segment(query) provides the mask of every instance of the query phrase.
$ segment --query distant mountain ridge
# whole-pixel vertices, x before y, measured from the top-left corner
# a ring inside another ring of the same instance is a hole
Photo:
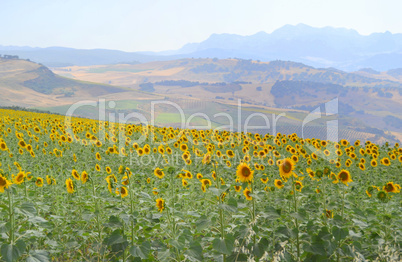
[[[317,28],[302,24],[296,25],[286,25],[270,33],[262,32],[247,36],[232,34],[213,34],[207,39],[199,43],[190,43],[177,50],[157,52],[126,52],[114,50],[98,49],[89,50],[59,47],[39,48],[26,47],[0,46],[0,54],[18,55],[22,58],[39,62],[51,67],[76,65],[83,66],[88,65],[145,62],[174,60],[184,58],[236,58],[266,61],[279,60],[288,60],[302,63],[316,67],[332,67],[348,71],[354,71],[364,68],[371,68],[378,71],[384,71],[397,68],[402,68],[402,34],[393,34],[389,32],[375,33],[365,36],[352,29],[327,27]]]
[[[216,54],[217,48],[225,52],[230,51],[238,57],[245,59],[253,59],[267,61],[279,59],[300,62],[317,67],[333,67],[349,71],[353,70],[357,70],[364,67],[370,67],[376,70],[384,71],[393,68],[402,67],[402,34],[393,34],[389,32],[381,33],[374,33],[368,36],[361,35],[356,31],[351,29],[327,27],[321,28],[316,28],[301,24],[294,26],[286,25],[276,30],[270,34],[264,32],[260,32],[249,36],[242,36],[231,34],[214,34],[204,41],[197,44],[189,44],[178,50],[175,54],[182,54],[187,52],[191,49],[191,54],[197,57],[196,54],[202,54],[204,55],[210,51]]]

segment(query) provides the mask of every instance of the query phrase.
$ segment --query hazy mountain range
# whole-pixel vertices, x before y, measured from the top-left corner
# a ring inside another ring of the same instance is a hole
[[[280,60],[287,60],[301,62],[316,67],[332,67],[348,71],[352,71],[364,68],[370,68],[381,71],[397,68],[402,68],[402,34],[393,34],[389,32],[372,34],[367,36],[363,35],[352,29],[327,27],[321,28],[316,28],[303,24],[295,25],[286,25],[271,33],[261,32],[248,36],[244,36],[233,34],[214,34],[204,41],[197,43],[190,43],[177,50],[158,52],[128,52],[100,49],[87,50],[59,47],[40,48],[24,47],[0,46],[0,54],[18,55],[22,58],[27,58],[48,66],[90,65],[101,64],[130,63],[157,61],[163,61],[184,58],[215,58],[239,58],[265,61]]]

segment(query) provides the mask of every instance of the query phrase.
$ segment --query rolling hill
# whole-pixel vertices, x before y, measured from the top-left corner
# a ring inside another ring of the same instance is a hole
[[[19,106],[23,107],[44,106],[53,106],[66,104],[71,104],[77,101],[88,99],[94,99],[112,94],[117,95],[128,92],[133,93],[133,91],[123,87],[118,87],[105,84],[87,82],[85,81],[75,80],[57,75],[43,65],[20,59],[8,59],[0,58],[0,94],[1,92],[0,103],[1,106]]]
[[[177,60],[153,62],[133,65],[100,65],[88,67],[77,67],[53,68],[54,72],[76,79],[106,83],[182,99],[196,99],[205,100],[228,104],[234,104],[239,98],[246,105],[268,108],[277,112],[286,109],[300,110],[304,112],[309,112],[322,104],[335,98],[339,98],[339,114],[340,124],[348,128],[367,130],[383,137],[385,131],[402,133],[401,125],[402,119],[399,113],[402,107],[402,83],[398,76],[398,70],[390,70],[386,72],[377,72],[371,69],[350,73],[330,68],[316,68],[299,63],[287,61],[260,62],[251,60],[231,59],[181,59]]]
[[[213,128],[233,124],[235,130],[247,131],[243,126],[254,126],[252,132],[271,133],[279,132],[303,134],[307,137],[317,137],[323,139],[332,139],[327,131],[327,121],[337,119],[339,123],[338,138],[369,140],[379,142],[396,141],[402,133],[398,111],[401,107],[400,82],[390,79],[379,79],[343,72],[338,70],[318,69],[293,62],[275,61],[268,63],[231,59],[186,59],[138,64],[100,65],[94,66],[57,68],[52,71],[42,65],[19,59],[1,59],[0,64],[0,91],[5,95],[0,98],[0,106],[23,106],[65,114],[73,103],[86,100],[97,101],[102,98],[106,102],[105,113],[108,120],[119,121],[118,116],[132,117],[131,122],[138,122],[138,116],[142,116],[150,124],[179,127],[184,123],[195,128]],[[339,97],[339,114],[335,116],[326,116],[325,111],[314,121],[303,127],[303,121],[312,109],[322,108],[324,102]],[[99,118],[100,107],[84,106],[75,111],[75,115],[93,118]],[[231,121],[221,115],[216,113],[222,113],[230,116]],[[207,125],[206,118],[210,120],[211,125]],[[241,100],[241,108],[237,105]],[[276,120],[281,114],[280,121]],[[334,83],[327,83],[332,79]]]

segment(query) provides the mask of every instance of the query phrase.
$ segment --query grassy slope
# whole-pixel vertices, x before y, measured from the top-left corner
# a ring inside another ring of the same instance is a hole
[[[174,80],[188,79],[192,81],[207,82],[218,82],[223,81],[224,76],[228,72],[195,73],[192,69],[214,61],[207,59],[203,60],[193,59],[150,63],[135,65],[120,65],[85,67],[76,67],[54,70],[72,75],[81,82],[53,75],[37,64],[21,60],[7,61],[0,64],[0,90],[4,95],[0,100],[0,105],[6,105],[33,106],[37,108],[64,114],[69,108],[71,104],[81,100],[89,100],[104,99],[116,102],[116,107],[107,109],[107,120],[109,113],[117,117],[119,113],[139,113],[143,115],[151,122],[150,107],[151,101],[160,100],[168,100],[178,104],[184,110],[186,121],[192,114],[202,112],[208,116],[212,123],[212,128],[229,124],[227,118],[213,116],[217,113],[224,112],[232,116],[236,128],[240,120],[243,125],[246,118],[253,113],[263,113],[269,118],[270,126],[256,131],[273,133],[272,114],[286,113],[286,117],[281,118],[275,130],[285,133],[300,133],[302,119],[306,116],[308,112],[295,110],[291,111],[266,106],[275,106],[275,101],[270,92],[274,82],[258,83],[259,76],[254,71],[249,78],[243,80],[257,81],[250,84],[242,84],[242,89],[233,93],[219,93],[209,92],[200,86],[186,88],[159,86],[155,86],[160,95],[141,92],[128,89],[145,80],[152,82],[169,79]],[[176,109],[165,105],[156,106],[154,118],[157,125],[168,125],[177,126],[181,125]],[[356,124],[353,119],[342,118],[340,133],[342,137],[350,139],[363,138],[370,138],[375,135],[369,133],[350,130],[349,127]],[[321,119],[305,130],[311,138],[314,134],[325,139],[325,119]],[[87,106],[78,109],[75,113],[84,117],[98,118],[98,108]],[[39,87],[52,92],[44,94],[26,86],[27,82],[37,79],[41,78]],[[227,60],[218,60],[220,67],[236,67],[237,60]],[[193,126],[206,126],[206,121],[201,117],[195,117],[189,124]],[[236,103],[236,99],[242,99],[242,120],[238,119]],[[113,83],[120,81],[125,82],[127,87],[121,88],[108,85],[109,81]],[[248,124],[257,126],[263,123],[261,118],[255,117]],[[73,90],[75,94],[71,97],[65,97],[60,91]],[[105,84],[95,84],[87,81],[101,80]],[[225,100],[215,100],[216,95],[223,96]],[[384,107],[374,108],[372,110],[384,110]],[[302,68],[294,68],[295,71],[305,70]],[[312,102],[301,100],[301,104]],[[261,91],[257,91],[257,86],[261,86]],[[397,100],[395,107],[399,106]]]
[[[351,106],[354,111],[362,111],[358,114],[353,112],[344,118],[356,118],[361,126],[367,125],[375,128],[386,129],[398,132],[402,131],[384,122],[382,118],[389,115],[394,116],[402,120],[402,116],[396,113],[402,109],[402,97],[398,89],[402,82],[399,78],[390,76],[386,72],[376,75],[363,72],[348,73],[332,69],[316,69],[299,63],[276,61],[269,63],[258,63],[254,61],[240,61],[233,59],[214,60],[210,59],[184,59],[180,60],[155,62],[133,65],[119,65],[95,66],[102,69],[103,73],[91,73],[92,67],[74,67],[55,69],[55,73],[66,71],[77,79],[82,79],[115,84],[132,88],[138,89],[141,82],[155,82],[165,80],[183,80],[203,82],[219,82],[231,80],[251,82],[251,84],[241,84],[242,89],[234,92],[210,92],[202,86],[187,87],[154,85],[155,93],[176,97],[182,99],[194,98],[212,100],[217,102],[230,103],[240,98],[245,103],[258,106],[279,107],[307,106],[311,108],[337,97],[341,103]],[[285,100],[277,100],[271,93],[271,89],[276,80],[294,80],[330,82],[347,87],[345,94],[327,94],[316,89],[309,90],[307,97],[296,94],[286,94]],[[383,97],[378,94],[378,89],[374,86],[382,86],[386,88],[394,88],[384,91],[392,94],[392,98]],[[217,96],[224,99],[216,100]],[[350,121],[344,121],[345,125]],[[287,99],[293,95],[291,100]]]

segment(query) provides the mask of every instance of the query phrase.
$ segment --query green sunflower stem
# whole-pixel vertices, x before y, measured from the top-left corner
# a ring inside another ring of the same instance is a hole
[[[131,234],[132,246],[134,246],[134,215],[134,204],[133,195],[133,191],[131,190],[130,193],[130,212],[132,217],[131,218]],[[129,189],[131,189],[130,182],[129,179],[129,175],[126,177],[128,177],[129,185]]]
[[[27,190],[26,181],[24,181],[24,187],[25,199],[28,200],[28,194]]]
[[[14,223],[15,225],[14,216],[13,200],[12,197],[11,188],[9,188],[8,190],[7,188],[7,192],[9,203],[9,215],[10,225],[9,240],[10,244],[14,244],[15,237],[14,232]]]
[[[299,219],[295,218],[295,224],[297,231],[296,239],[297,257],[297,261],[300,261],[300,245],[298,229],[299,230],[298,220]],[[291,176],[292,178],[293,198],[294,196],[294,209],[296,213],[297,211],[297,204],[296,189],[294,179],[293,173]]]
[[[345,198],[345,190],[342,190],[342,206],[341,215],[343,219],[344,217],[344,212]]]
[[[125,250],[126,252],[125,248],[122,252],[123,252],[123,262],[126,262],[126,254]],[[122,230],[123,238],[125,233],[124,221],[122,224]]]
[[[255,203],[255,199],[253,196],[252,201],[252,220],[253,222],[251,223],[255,224],[256,222],[256,216]],[[254,180],[252,180],[251,183],[252,192],[254,195]],[[254,234],[253,236],[254,246],[256,243],[256,234]]]
[[[96,217],[97,226],[99,241],[102,242],[101,233],[101,229],[100,218],[99,214],[100,214],[98,201],[96,197],[96,191],[95,187],[94,180],[92,177],[91,179],[93,191],[93,196],[95,201],[95,205]]]
[[[322,192],[323,196],[323,202],[324,218],[324,222],[326,225],[327,221],[326,200],[326,181],[324,181],[324,177],[322,180],[321,178],[323,190]]]
[[[224,226],[224,214],[222,208],[219,208],[220,222],[220,227],[221,225],[220,232],[221,230],[221,235],[222,241],[225,237]],[[218,189],[220,189],[221,185],[220,177],[217,172],[217,168],[216,167],[217,163],[214,164],[214,169],[216,177],[217,185]],[[223,204],[222,193],[219,197],[218,203],[221,204]],[[227,255],[223,254],[223,261],[226,262],[226,256]]]

